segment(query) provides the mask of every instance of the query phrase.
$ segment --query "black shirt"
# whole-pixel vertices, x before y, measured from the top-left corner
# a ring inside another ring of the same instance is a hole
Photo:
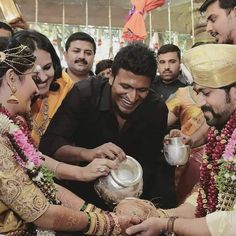
[[[187,85],[183,83],[178,79],[169,84],[164,84],[158,75],[154,80],[151,87],[153,91],[155,91],[157,94],[160,100],[164,102],[169,98],[171,94],[174,94],[177,90],[177,89],[181,87],[185,87]]]
[[[159,204],[160,207],[168,208],[176,206],[174,182],[174,167],[168,165],[163,156],[161,151],[163,147],[162,143],[166,131],[168,110],[165,104],[154,99],[150,93],[143,103],[137,107],[135,111],[130,115],[122,129],[120,129],[112,108],[111,99],[111,87],[107,80],[91,77],[88,79],[77,83],[68,94],[51,121],[49,126],[40,143],[39,149],[44,153],[50,156],[54,154],[57,149],[64,145],[69,145],[73,144],[80,147],[89,148],[94,148],[107,142],[113,142],[124,150],[126,154],[131,156],[138,160],[143,169],[144,188],[142,198],[147,199]],[[85,200],[103,208],[106,208],[95,192],[93,186],[93,182],[89,183],[82,183],[70,181],[67,187]]]

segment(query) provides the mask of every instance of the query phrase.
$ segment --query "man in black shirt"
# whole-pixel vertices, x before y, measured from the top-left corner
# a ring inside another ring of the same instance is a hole
[[[176,206],[174,183],[174,167],[168,165],[162,153],[163,139],[166,132],[168,111],[165,104],[157,100],[149,90],[152,81],[156,73],[156,59],[154,53],[145,46],[141,44],[132,44],[121,49],[115,57],[112,67],[112,71],[114,78],[111,86],[107,79],[92,77],[76,84],[72,90],[70,91],[51,121],[47,131],[41,140],[39,149],[44,153],[53,156],[59,160],[72,163],[72,162],[81,163],[82,159],[87,162],[98,157],[104,157],[113,158],[118,156],[129,155],[139,161],[143,169],[144,189],[141,197],[145,199],[151,200],[165,208]],[[70,182],[69,186],[71,190],[87,201],[103,208],[106,208],[95,192],[93,187],[93,183],[75,183]]]
[[[158,64],[158,71],[160,75],[155,78],[152,84],[152,89],[156,92],[158,96],[162,101],[166,101],[169,97],[170,95],[175,93],[179,87],[185,87],[187,83],[180,69],[181,58],[181,54],[180,50],[176,45],[170,44],[166,44],[161,47],[158,51],[158,56],[157,60]]]

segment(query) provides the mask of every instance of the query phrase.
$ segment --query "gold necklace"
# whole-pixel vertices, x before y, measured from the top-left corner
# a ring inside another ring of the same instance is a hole
[[[50,120],[48,113],[49,107],[48,103],[48,99],[47,97],[43,99],[42,102],[39,113],[40,113],[41,117],[42,117],[40,125],[39,123],[38,125],[35,119],[33,121],[33,128],[37,134],[41,137],[44,133],[47,127]]]

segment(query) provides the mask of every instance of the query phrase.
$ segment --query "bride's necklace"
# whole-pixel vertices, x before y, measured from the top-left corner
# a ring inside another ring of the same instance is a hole
[[[0,135],[6,135],[10,141],[14,152],[14,157],[20,166],[21,165],[25,172],[30,178],[41,190],[50,203],[55,204],[60,204],[60,201],[56,197],[56,189],[54,185],[53,178],[53,173],[45,166],[43,164],[44,159],[41,153],[35,147],[31,138],[30,137],[30,133],[27,127],[22,120],[12,116],[10,114],[1,104],[0,107]]]

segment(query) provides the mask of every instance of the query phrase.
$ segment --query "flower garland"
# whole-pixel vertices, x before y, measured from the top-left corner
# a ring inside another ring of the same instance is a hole
[[[45,166],[43,164],[44,159],[41,152],[36,149],[30,136],[30,132],[26,125],[24,124],[23,120],[16,116],[11,116],[9,112],[0,104],[0,115],[1,133],[8,137],[15,152],[14,155],[15,160],[21,165],[25,172],[31,179],[41,190],[45,196],[51,204],[60,204],[60,202],[56,197],[56,189],[54,185],[53,178],[53,173]]]
[[[217,210],[222,210],[231,209],[235,201],[235,198],[233,194],[234,189],[233,185],[235,180],[232,181],[231,182],[232,178],[228,178],[234,176],[236,180],[235,173],[236,169],[235,165],[235,161],[233,158],[235,152],[234,148],[236,144],[236,112],[234,112],[226,124],[224,128],[220,132],[214,127],[210,127],[208,134],[208,142],[206,146],[205,153],[203,157],[203,161],[200,170],[200,185],[198,197],[197,202],[198,204],[196,212],[196,217],[202,217],[208,214]]]
[[[220,169],[216,179],[217,188],[219,192],[218,197],[218,203],[217,208],[220,210],[231,210],[234,205],[236,202],[235,185],[236,187],[236,158],[234,158],[236,150],[235,151],[236,145],[236,129],[235,129],[232,134],[231,138],[230,138],[223,154],[223,159],[221,163]]]

